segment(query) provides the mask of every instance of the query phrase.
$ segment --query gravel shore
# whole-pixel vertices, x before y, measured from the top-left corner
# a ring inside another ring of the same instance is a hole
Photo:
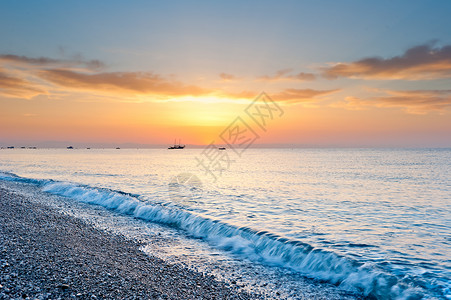
[[[138,249],[140,245],[121,236],[110,234],[95,228],[89,224],[44,205],[6,184],[0,187],[0,299],[68,299],[96,299],[100,298],[129,299],[137,298],[142,299],[255,299],[261,297],[238,292],[236,288],[213,278],[177,265],[171,265],[158,258],[150,257]]]

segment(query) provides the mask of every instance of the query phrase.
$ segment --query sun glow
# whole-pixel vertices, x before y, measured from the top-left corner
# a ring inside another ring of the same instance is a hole
[[[172,98],[168,99],[169,102],[194,102],[208,104],[219,103],[240,104],[247,104],[251,103],[252,99],[242,98],[238,98],[223,96],[216,96],[212,95],[214,96],[184,96]]]
[[[192,98],[176,99],[177,103],[172,103],[171,115],[171,119],[178,124],[182,124],[186,126],[225,126],[227,123],[232,121],[246,106],[239,103],[228,101],[230,102],[223,101],[219,98],[194,97]]]

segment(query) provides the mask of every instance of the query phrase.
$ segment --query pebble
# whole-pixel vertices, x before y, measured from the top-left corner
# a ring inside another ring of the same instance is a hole
[[[21,193],[20,184],[7,182],[0,180],[0,252],[0,299],[68,299],[72,298],[93,299],[144,299],[264,299],[262,295],[240,292],[225,282],[217,281],[214,277],[202,274],[190,269],[168,263],[158,258],[151,257],[139,250],[140,242],[128,240],[124,237],[96,229],[91,225],[34,200],[38,197],[50,197],[36,189],[34,195],[30,196],[30,187],[26,193]]]

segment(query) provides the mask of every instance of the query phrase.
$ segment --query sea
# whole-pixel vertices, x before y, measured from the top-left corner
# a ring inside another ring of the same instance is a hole
[[[237,152],[233,150],[204,149],[0,149],[0,179],[34,186],[46,193],[59,196],[73,206],[55,205],[76,217],[82,218],[104,229],[140,240],[143,244],[142,251],[235,284],[245,290],[264,294],[271,298],[299,299],[307,296],[327,298],[328,292],[340,298],[401,299],[451,299],[451,149],[360,149],[336,148],[253,149]]]

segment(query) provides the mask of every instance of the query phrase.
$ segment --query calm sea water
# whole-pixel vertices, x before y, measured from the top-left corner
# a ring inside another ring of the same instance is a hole
[[[123,150],[78,149],[0,150],[0,178],[37,184],[46,192],[66,196],[79,201],[103,206],[120,214],[165,226],[177,233],[200,241],[209,247],[268,268],[276,267],[291,273],[331,283],[342,289],[382,299],[399,298],[451,298],[451,149],[249,149],[241,157],[233,156],[230,149],[225,151],[233,160],[228,167],[223,164],[216,181],[197,164],[202,149],[168,150]]]

